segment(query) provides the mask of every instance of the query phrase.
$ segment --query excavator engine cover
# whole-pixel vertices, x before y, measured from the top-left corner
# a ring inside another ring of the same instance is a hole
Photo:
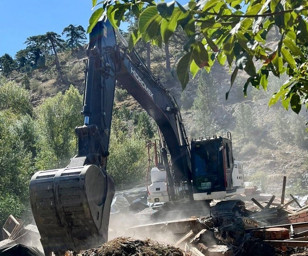
[[[66,250],[72,250],[77,251],[97,245],[107,241],[108,227],[111,201],[114,194],[114,187],[112,179],[98,167],[95,165],[86,165],[84,166],[44,171],[40,171],[33,175],[30,184],[30,198],[32,210],[37,226],[41,236],[41,240],[46,256],[51,252],[62,252]]]

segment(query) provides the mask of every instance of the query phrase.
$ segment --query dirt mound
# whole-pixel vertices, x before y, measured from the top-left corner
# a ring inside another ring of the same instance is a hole
[[[86,256],[111,256],[142,255],[153,256],[157,255],[166,256],[182,256],[186,254],[178,248],[168,245],[160,244],[156,242],[149,239],[145,240],[140,240],[131,238],[123,237],[119,237],[108,242],[104,244],[99,248],[87,250],[79,255]]]

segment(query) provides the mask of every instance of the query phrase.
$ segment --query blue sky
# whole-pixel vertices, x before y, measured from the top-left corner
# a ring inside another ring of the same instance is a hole
[[[0,57],[6,53],[7,53],[14,58],[17,51],[18,51],[27,47],[24,43],[29,36],[41,35],[51,31],[61,34],[64,28],[71,24],[76,25],[82,25],[86,30],[88,25],[88,21],[92,13],[92,0],[0,0]],[[182,4],[189,2],[186,0],[178,0]]]
[[[61,34],[64,28],[70,24],[77,25],[81,25],[86,29],[88,25],[88,21],[91,14],[92,0],[10,0],[0,0],[0,56],[7,53],[14,57],[16,52],[27,47],[24,43],[26,41],[27,37],[47,33],[45,32],[52,31]]]

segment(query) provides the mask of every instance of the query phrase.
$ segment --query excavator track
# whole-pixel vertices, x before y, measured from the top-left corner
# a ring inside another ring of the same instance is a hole
[[[92,247],[108,240],[104,235],[107,227],[103,224],[109,221],[109,217],[110,207],[114,191],[113,183],[108,181],[109,176],[105,174],[96,165],[87,165],[85,166],[37,172],[32,178],[30,184],[30,191],[31,205],[34,217],[41,236],[41,242],[46,255],[50,255],[51,252],[62,252],[69,249],[75,251]]]

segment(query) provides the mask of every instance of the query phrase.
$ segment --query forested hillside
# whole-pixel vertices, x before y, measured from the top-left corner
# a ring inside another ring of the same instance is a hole
[[[0,84],[0,226],[10,213],[20,217],[28,205],[28,186],[31,175],[38,170],[63,167],[76,152],[76,139],[73,128],[83,123],[81,114],[86,54],[85,30],[81,27],[71,25],[63,30],[64,38],[50,31],[44,35],[32,36],[25,40],[26,48],[21,50],[13,57],[6,54],[0,58],[1,77]],[[281,183],[282,175],[288,175],[288,189],[297,195],[303,193],[308,184],[306,172],[308,165],[307,151],[308,145],[308,138],[306,130],[307,114],[303,111],[298,115],[277,105],[269,108],[268,103],[272,94],[282,85],[285,79],[269,78],[268,92],[250,88],[247,98],[243,96],[242,87],[246,76],[239,74],[229,95],[229,99],[225,101],[225,94],[230,88],[230,71],[226,68],[215,66],[210,73],[200,71],[183,92],[174,72],[174,65],[183,54],[182,46],[187,38],[179,30],[162,49],[141,42],[135,47],[152,71],[171,92],[178,101],[188,134],[190,139],[218,134],[223,135],[228,131],[232,132],[235,159],[243,161],[247,181],[252,181],[265,191],[279,190],[280,186],[273,186],[273,182]],[[117,88],[115,99],[116,103],[113,119],[108,170],[114,178],[118,188],[146,181],[146,173],[148,165],[148,157],[146,153],[146,142],[157,137],[156,126],[126,91]]]

